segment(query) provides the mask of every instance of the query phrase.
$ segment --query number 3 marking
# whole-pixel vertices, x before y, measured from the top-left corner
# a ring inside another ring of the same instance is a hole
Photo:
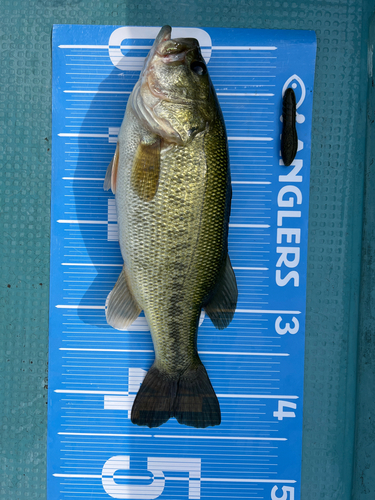
[[[297,318],[293,316],[292,320],[294,324],[293,328],[290,327],[290,323],[286,323],[286,324],[285,328],[281,328],[280,325],[281,325],[282,317],[278,316],[275,322],[275,329],[277,333],[281,335],[285,335],[286,333],[295,334],[299,331],[299,322]]]

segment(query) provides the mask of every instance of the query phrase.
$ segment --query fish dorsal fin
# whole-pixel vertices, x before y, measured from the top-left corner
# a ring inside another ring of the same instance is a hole
[[[103,187],[105,191],[112,190],[113,194],[115,194],[116,190],[117,175],[118,171],[119,157],[119,144],[117,143],[115,152],[113,157],[107,169]]]
[[[160,169],[160,158],[161,140],[159,136],[154,142],[150,143],[141,141],[138,146],[133,163],[131,177],[131,184],[133,189],[142,200],[147,201],[151,201],[154,197],[158,189]]]
[[[105,310],[107,322],[114,328],[119,330],[123,330],[130,326],[140,314],[141,309],[134,298],[128,286],[125,268],[123,268],[113,289],[108,295],[105,306]]]
[[[236,279],[228,254],[226,260],[221,270],[213,294],[209,299],[208,303],[204,306],[204,310],[208,315],[216,328],[223,329],[229,325],[233,317],[236,308],[238,293]]]

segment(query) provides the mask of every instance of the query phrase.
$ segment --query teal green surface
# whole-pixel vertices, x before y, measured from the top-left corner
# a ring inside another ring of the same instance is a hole
[[[375,15],[373,15],[370,22],[368,44],[369,54],[369,72],[367,106],[367,139],[365,173],[364,215],[363,226],[362,265],[362,277],[360,295],[360,314],[358,356],[357,389],[356,422],[356,440],[355,447],[357,451],[354,466],[353,500],[370,500],[374,499],[375,485],[375,407],[374,401],[375,379],[375,257],[375,198],[373,194],[375,183],[375,79],[374,71],[375,67],[374,47],[375,43]]]
[[[313,121],[308,276],[302,490],[302,500],[324,499],[367,500],[375,498],[374,399],[374,294],[372,287],[374,276],[374,163],[374,90],[367,77],[367,51],[370,18],[375,8],[374,1],[356,0],[279,1],[233,0],[226,2],[215,0],[180,2],[145,1],[138,4],[132,2],[56,0],[0,0],[0,155],[1,165],[0,188],[1,279],[0,352],[1,387],[0,392],[0,454],[1,458],[0,499],[46,499],[46,471],[47,383],[51,139],[51,32],[53,24],[95,24],[201,26],[316,30],[318,44]],[[365,215],[361,284],[362,221],[365,208]],[[368,123],[368,146],[366,154],[366,127]],[[370,119],[366,120],[367,99]]]

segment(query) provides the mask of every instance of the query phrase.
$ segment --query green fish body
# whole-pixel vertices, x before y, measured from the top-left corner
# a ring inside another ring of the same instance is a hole
[[[129,99],[114,159],[107,172],[105,188],[111,186],[116,195],[120,246],[125,265],[114,288],[107,298],[106,313],[108,323],[118,329],[126,329],[143,310],[149,325],[155,350],[155,360],[144,380],[134,402],[131,417],[133,423],[156,428],[173,416],[182,424],[200,427],[221,424],[219,403],[197,351],[197,330],[202,307],[218,329],[226,328],[233,316],[237,300],[237,287],[227,248],[231,193],[230,173],[225,126],[217,99],[196,39],[171,39],[171,27],[165,26],[160,32],[146,61],[140,78]]]

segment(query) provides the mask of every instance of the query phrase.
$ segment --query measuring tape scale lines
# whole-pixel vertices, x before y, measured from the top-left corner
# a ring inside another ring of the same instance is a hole
[[[198,37],[225,117],[231,162],[233,197],[229,236],[229,251],[237,278],[240,298],[232,325],[223,332],[214,332],[210,321],[201,315],[197,347],[206,365],[222,408],[223,421],[219,428],[197,431],[181,429],[173,421],[152,433],[149,429],[134,429],[129,419],[132,403],[154,354],[148,326],[143,314],[125,333],[107,327],[104,302],[122,267],[114,198],[102,189],[106,168],[112,157],[128,97],[135,84],[157,28],[152,28],[145,38],[145,28],[58,26],[53,37],[55,69],[58,60],[60,88],[54,87],[55,104],[53,130],[56,145],[54,157],[53,200],[61,200],[53,206],[53,230],[59,239],[59,252],[51,255],[54,271],[51,277],[51,329],[50,354],[56,378],[50,376],[49,451],[49,498],[89,498],[94,493],[104,498],[150,499],[155,498],[249,498],[298,500],[299,494],[302,419],[304,304],[304,278],[297,273],[306,243],[306,204],[308,193],[307,158],[311,113],[300,139],[296,160],[288,172],[279,169],[280,74],[286,72],[285,51],[298,52],[297,33],[254,30],[234,30],[238,36],[236,46],[224,42],[228,30],[191,29],[189,36]],[[313,73],[313,56],[302,79],[292,72],[281,80],[296,89],[299,125],[304,123],[307,107],[301,115],[301,104],[310,98],[304,86]],[[289,301],[285,300],[284,286],[293,291]],[[281,273],[275,284],[276,262]],[[108,33],[107,43],[102,43],[103,33]],[[73,31],[77,42],[69,43]]]

